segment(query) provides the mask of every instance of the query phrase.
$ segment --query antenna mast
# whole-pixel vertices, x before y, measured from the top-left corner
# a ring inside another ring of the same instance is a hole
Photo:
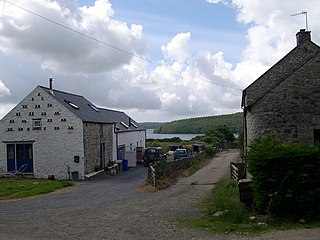
[[[303,12],[290,15],[290,16],[305,15],[306,29],[308,32],[308,24],[307,11],[303,11]]]

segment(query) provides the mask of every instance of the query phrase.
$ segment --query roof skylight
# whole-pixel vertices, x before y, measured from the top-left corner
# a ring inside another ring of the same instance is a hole
[[[100,111],[98,108],[91,104],[88,104],[91,108],[97,112],[101,112]]]
[[[131,121],[131,125],[132,125],[136,128],[138,128],[136,124],[135,123]]]
[[[128,129],[130,127],[128,125],[123,122],[120,122],[120,124],[124,126],[124,127]]]
[[[79,107],[75,104],[70,101],[66,100],[65,100],[69,105],[76,109],[79,109]]]

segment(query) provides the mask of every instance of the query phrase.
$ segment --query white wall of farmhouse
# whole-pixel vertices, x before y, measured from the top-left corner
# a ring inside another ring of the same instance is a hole
[[[83,136],[83,127],[82,120],[66,108],[54,98],[51,94],[44,91],[41,87],[37,87],[1,120],[0,129],[0,168],[7,171],[7,144],[11,144],[32,143],[33,149],[33,170],[35,178],[48,178],[49,175],[53,175],[57,179],[64,179],[68,178],[68,170],[67,166],[69,166],[70,172],[78,171],[80,180],[84,178],[84,159]],[[75,156],[79,156],[79,162],[74,162]],[[41,126],[35,126],[35,121]]]
[[[125,145],[125,150],[128,151],[135,151],[136,146],[137,147],[141,147],[145,148],[146,144],[145,139],[146,141],[146,134],[145,130],[142,130],[138,131],[130,131],[118,132],[118,146],[123,145]]]

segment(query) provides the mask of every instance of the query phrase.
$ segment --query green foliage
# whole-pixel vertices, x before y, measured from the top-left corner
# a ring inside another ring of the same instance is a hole
[[[244,226],[253,227],[248,223],[250,223],[249,214],[244,206],[239,200],[239,194],[238,187],[236,182],[232,180],[223,180],[218,182],[216,186],[213,188],[211,196],[207,199],[201,202],[201,206],[204,216],[198,219],[179,219],[179,221],[190,226],[194,227],[198,227],[205,228],[211,231],[219,233],[227,233],[233,231],[236,233],[238,233],[244,230]]]
[[[179,138],[181,137],[174,137],[172,138],[155,139],[152,139],[152,138],[145,140],[148,142],[155,142],[153,141],[162,142],[170,142],[172,143],[179,142],[183,141]]]
[[[243,113],[235,113],[231,114],[216,116],[212,116],[196,118],[186,119],[182,120],[178,120],[163,124],[155,129],[153,133],[164,133],[168,134],[173,133],[193,133],[195,134],[200,133],[204,133],[221,126],[225,125],[229,127],[233,133],[239,133],[243,131]]]
[[[166,123],[164,122],[165,123],[157,122],[142,122],[144,123],[139,123],[139,124],[141,128],[150,129],[154,129],[159,127],[163,125],[164,124]]]
[[[177,220],[187,226],[194,228],[203,228],[215,233],[223,234],[232,233],[241,235],[256,234],[272,230],[281,230],[303,228],[310,228],[319,227],[320,225],[319,221],[310,222],[298,225],[296,221],[292,221],[292,219],[274,218],[267,215],[256,215],[245,208],[243,204],[239,200],[239,190],[236,182],[232,180],[223,180],[218,182],[213,190],[211,195],[208,199],[202,200],[199,206],[204,214],[199,218],[189,218],[185,219],[181,218]],[[192,185],[198,185],[195,181]]]
[[[213,157],[218,151],[218,150],[211,146],[206,146],[205,148],[205,152],[208,157]]]
[[[225,180],[219,182],[215,188],[213,189],[212,194],[210,199],[210,203],[205,210],[205,212],[210,218],[216,213],[220,211],[225,212],[220,218],[225,221],[236,223],[246,223],[249,219],[249,215],[246,210],[244,205],[240,203],[239,196],[239,192],[237,184],[234,180]]]
[[[274,215],[281,216],[289,216],[297,218],[313,218],[319,216],[320,212],[320,151],[318,147],[304,145],[297,143],[288,143],[275,139],[263,138],[256,141],[250,146],[250,150],[246,158],[248,164],[249,170],[253,177],[253,182],[254,200],[257,211],[262,212],[268,212]]]
[[[55,181],[35,179],[17,179],[5,178],[0,180],[0,200],[5,199],[14,199],[27,197],[41,194],[45,194],[56,190],[65,187],[74,185],[73,183],[68,181]]]
[[[226,126],[219,126],[216,128],[206,132],[205,135],[205,136],[199,138],[200,142],[201,141],[215,145],[226,141],[227,142],[232,142],[236,139],[235,138],[232,131]]]

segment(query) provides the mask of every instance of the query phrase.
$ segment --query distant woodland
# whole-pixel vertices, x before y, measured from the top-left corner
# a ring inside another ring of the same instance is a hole
[[[174,133],[195,133],[193,134],[203,133],[204,134],[214,129],[225,126],[229,128],[233,133],[241,133],[243,129],[243,113],[239,112],[239,113],[230,114],[215,116],[211,116],[178,120],[166,123],[141,123],[141,127],[149,129],[155,129],[154,132],[157,133],[171,134]]]

